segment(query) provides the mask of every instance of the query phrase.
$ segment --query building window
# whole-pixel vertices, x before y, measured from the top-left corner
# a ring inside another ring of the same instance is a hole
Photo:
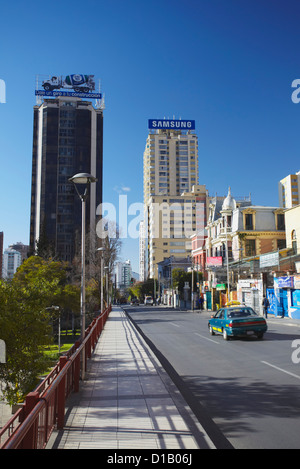
[[[277,247],[279,250],[287,248],[286,247],[286,240],[284,239],[280,240],[279,238],[277,241]]]
[[[277,214],[277,230],[281,230],[284,231],[285,229],[285,221],[284,214]]]
[[[245,229],[248,230],[253,230],[253,214],[249,213],[251,214],[247,213],[249,214],[245,214]]]
[[[255,243],[255,239],[246,239],[245,242],[245,253],[246,257],[250,257],[255,255],[256,254]]]
[[[297,243],[296,232],[297,231],[293,230],[291,235],[292,243],[292,249],[294,254],[298,253],[297,252]]]

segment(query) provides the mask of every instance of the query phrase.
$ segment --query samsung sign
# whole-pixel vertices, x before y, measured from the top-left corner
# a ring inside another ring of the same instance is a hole
[[[148,128],[151,129],[166,129],[185,130],[194,130],[195,128],[195,120],[169,120],[149,119],[148,122]]]

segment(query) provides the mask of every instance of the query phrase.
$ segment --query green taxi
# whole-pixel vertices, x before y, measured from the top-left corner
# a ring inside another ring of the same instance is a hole
[[[264,334],[267,330],[267,324],[265,318],[260,316],[250,307],[240,305],[234,306],[224,307],[218,310],[216,314],[211,317],[208,322],[209,331],[211,335],[219,334],[223,335],[224,340],[227,340],[232,337],[239,336],[241,337],[251,335],[256,335],[258,339],[262,339]]]

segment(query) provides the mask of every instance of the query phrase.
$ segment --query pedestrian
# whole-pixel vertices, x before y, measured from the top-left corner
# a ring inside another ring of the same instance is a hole
[[[265,319],[266,318],[268,317],[268,312],[269,302],[268,298],[264,296],[262,303],[264,312]]]
[[[203,306],[204,300],[202,295],[200,295],[199,300],[199,309],[202,310],[203,310]]]

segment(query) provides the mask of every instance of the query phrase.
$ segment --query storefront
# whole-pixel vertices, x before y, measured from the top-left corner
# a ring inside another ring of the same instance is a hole
[[[286,276],[282,277],[274,278],[274,289],[267,289],[267,294],[269,301],[270,305],[268,313],[283,317],[287,316],[294,319],[300,319],[300,275],[296,275],[292,276]]]
[[[262,314],[262,310],[263,288],[263,282],[261,278],[255,279],[249,278],[251,279],[239,279],[237,286],[237,300],[241,303],[253,308],[258,314]]]
[[[289,316],[292,318],[296,319],[300,319],[300,275],[294,275],[293,280],[294,285],[292,286],[294,287],[292,291],[291,292],[291,303],[289,306]]]

